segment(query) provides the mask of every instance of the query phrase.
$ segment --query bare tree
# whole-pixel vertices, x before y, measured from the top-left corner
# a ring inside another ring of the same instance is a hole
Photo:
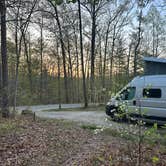
[[[42,91],[43,93],[43,16],[41,13],[41,17],[40,30],[40,101],[42,102],[43,95]]]
[[[136,44],[134,50],[134,76],[138,75],[137,74],[137,66],[138,54],[138,50],[140,43],[141,39],[141,35],[142,29],[141,30],[142,20],[142,8],[141,6],[140,12],[138,18],[139,16],[139,22],[137,35],[137,39]]]
[[[65,94],[67,104],[69,102],[68,89],[68,81],[67,77],[66,64],[66,56],[65,47],[64,43],[63,38],[62,30],[59,18],[59,16],[57,8],[57,4],[54,3],[50,0],[48,0],[54,9],[55,12],[55,16],[57,23],[59,31],[59,35],[61,46],[63,61],[64,78]]]
[[[140,42],[141,42],[142,29],[143,13],[143,8],[145,8],[149,2],[149,0],[144,0],[146,1],[140,0],[138,0],[139,13],[138,18],[138,30],[136,34],[136,41],[134,51],[134,73],[133,73],[135,77],[137,74],[137,63],[139,51]]]
[[[79,19],[79,23],[80,37],[80,46],[81,60],[82,73],[83,79],[83,86],[84,100],[84,106],[87,107],[88,105],[87,93],[86,88],[86,81],[85,77],[84,62],[84,57],[83,48],[83,44],[82,39],[83,41],[82,36],[82,22],[81,11],[81,7],[80,0],[78,0],[78,5]]]
[[[93,96],[94,94],[94,87],[95,71],[95,51],[96,35],[96,27],[97,27],[96,23],[98,15],[100,11],[107,3],[107,1],[101,1],[103,0],[95,1],[97,0],[94,0],[90,1],[86,1],[83,3],[82,4],[87,10],[89,13],[91,17],[91,49],[90,53],[91,59],[91,72],[90,81],[91,97],[91,101],[94,102]]]
[[[9,117],[8,96],[8,60],[7,51],[7,47],[6,30],[7,32],[6,23],[6,2],[5,0],[1,0],[0,2],[0,6],[1,22],[1,52],[2,68],[2,117],[7,118]]]
[[[26,34],[30,21],[30,19],[37,3],[38,1],[39,0],[35,0],[32,4],[32,6],[28,14],[28,15],[24,21],[23,21],[21,13],[22,12],[20,11],[25,9],[23,5],[21,5],[22,3],[22,1],[20,0],[15,4],[16,8],[12,9],[14,10],[12,11],[15,17],[14,24],[15,32],[14,37],[15,35],[15,46],[16,62],[16,66],[15,73],[16,73],[14,85],[13,103],[13,109],[15,113],[16,108],[17,98],[18,83],[19,67],[20,63],[20,59],[22,48],[22,42],[24,34]],[[19,36],[20,33],[20,38]],[[21,8],[22,6],[22,10]],[[16,10],[16,14],[15,12]]]

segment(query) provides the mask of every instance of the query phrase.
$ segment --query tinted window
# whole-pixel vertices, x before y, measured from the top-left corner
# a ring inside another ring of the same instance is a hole
[[[161,98],[161,89],[143,89],[143,97],[152,98]]]
[[[132,100],[134,98],[136,89],[135,87],[129,87],[123,91],[120,95],[122,97],[119,97],[123,100]]]

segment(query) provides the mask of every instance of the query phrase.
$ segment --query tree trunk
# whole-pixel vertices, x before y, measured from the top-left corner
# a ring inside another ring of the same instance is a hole
[[[56,16],[56,20],[58,25],[59,31],[60,40],[62,53],[63,61],[64,76],[64,80],[65,92],[66,103],[70,102],[69,101],[68,92],[68,82],[67,78],[66,63],[66,57],[65,48],[63,40],[62,30],[61,29],[61,25],[59,19],[58,10],[57,12],[57,8],[55,5],[54,8]]]
[[[42,104],[42,100],[43,92],[42,94],[43,90],[43,15],[41,19],[40,32],[40,101]]]
[[[141,38],[141,31],[142,17],[142,8],[139,15],[139,21],[138,34],[138,38],[134,51],[134,76],[138,75],[137,74],[137,67],[138,53],[138,49],[140,44]]]
[[[130,65],[130,58],[131,54],[132,42],[129,46],[129,50],[127,60],[127,71],[126,69],[127,73],[127,77],[129,80],[130,71],[130,67],[129,69]]]
[[[25,54],[27,63],[28,71],[29,83],[31,94],[33,90],[32,87],[32,76],[31,61],[31,56],[28,52],[28,48],[27,43],[26,36],[23,32],[22,36],[23,34],[23,40],[24,44]]]
[[[15,73],[16,71],[15,79],[14,92],[13,107],[13,113],[15,114],[16,109],[17,97],[18,80],[19,66],[20,60],[19,62],[20,58],[21,50],[22,38],[22,34],[19,41],[19,44],[18,41],[18,21],[16,21],[15,28],[15,46],[16,62],[16,66]],[[19,9],[20,9],[19,7],[17,13],[16,18],[18,18],[19,14]]]
[[[2,106],[2,65],[0,60],[0,110]]]
[[[58,97],[59,109],[61,109],[61,86],[60,73],[60,60],[59,49],[58,40],[57,43],[57,49],[58,63]]]
[[[14,95],[13,108],[14,114],[16,110],[17,95],[18,80],[19,65],[19,62],[21,50],[21,43],[22,37],[20,38],[19,47],[18,44],[18,21],[15,26],[15,46],[16,60],[16,70],[15,68],[16,73],[15,80],[14,91]]]
[[[109,23],[107,28],[106,35],[105,43],[104,54],[104,58],[103,71],[103,84],[102,82],[103,86],[102,84],[103,88],[105,88],[105,77],[106,63],[106,57],[107,53],[108,39],[109,31],[110,23]]]
[[[113,67],[113,63],[114,53],[115,41],[116,37],[115,39],[116,31],[116,25],[114,25],[113,33],[112,44],[110,58],[110,77],[111,87],[112,85],[112,81]]]
[[[79,73],[79,58],[78,49],[77,36],[75,31],[75,27],[74,30],[75,46],[76,58],[76,68],[77,82],[76,90],[77,92],[77,102],[81,101],[80,100],[80,96],[79,94],[80,88],[79,89],[80,82],[79,78],[80,80],[79,76],[80,78]]]
[[[100,52],[99,50],[99,73],[100,83],[102,86],[103,80],[103,72],[102,65],[103,67],[102,53],[102,44],[101,35],[99,39],[100,39],[100,41],[99,46],[100,44],[99,48]]]
[[[153,20],[152,30],[153,34],[152,32],[152,38],[153,38],[152,43],[153,47],[152,45],[152,52],[154,57],[155,55],[155,32],[154,28],[155,24],[154,26],[154,22]]]
[[[78,0],[78,5],[79,19],[79,23],[80,37],[80,44],[81,58],[81,65],[82,69],[83,83],[83,87],[84,101],[84,107],[87,107],[88,106],[88,102],[86,88],[85,72],[84,69],[84,60],[83,49],[82,34],[82,26],[81,11],[80,0]]]
[[[1,0],[0,4],[1,20],[1,52],[2,68],[2,117],[7,118],[9,117],[9,110],[8,103],[9,105],[8,96],[8,65],[7,48],[7,41],[6,37],[7,39],[6,28],[6,7],[5,0]]]
[[[158,34],[157,33],[156,40],[156,45],[155,52],[155,56],[158,57],[158,52],[159,40]]]
[[[71,57],[70,46],[70,42],[68,34],[67,36],[67,46],[68,50],[69,62],[69,66],[70,80],[70,84],[71,88],[70,86],[71,94],[71,101],[74,102],[74,94],[73,81],[73,73],[72,62]]]
[[[94,102],[93,96],[94,94],[94,85],[95,69],[95,45],[96,29],[96,17],[95,6],[95,2],[93,2],[92,7],[92,30],[91,45],[91,81],[90,85],[91,93],[91,101]]]

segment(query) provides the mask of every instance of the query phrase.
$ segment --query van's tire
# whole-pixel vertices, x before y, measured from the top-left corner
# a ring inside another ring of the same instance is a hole
[[[112,118],[114,119],[114,114],[117,110],[118,109],[114,106],[112,105],[110,106],[106,106],[106,114]],[[111,112],[111,110],[112,110],[115,109],[115,111]]]
[[[127,119],[125,115],[123,117],[119,117],[117,116],[118,112],[119,112],[118,107],[116,107],[112,105],[113,106],[106,106],[106,114],[112,118],[112,120],[117,122],[126,121]],[[114,108],[114,112],[113,110]]]

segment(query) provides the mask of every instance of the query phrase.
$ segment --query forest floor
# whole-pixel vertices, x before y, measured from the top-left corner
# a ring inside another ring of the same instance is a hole
[[[110,129],[103,130],[94,125],[82,124],[75,122],[68,121],[64,120],[54,120],[37,118],[34,122],[32,117],[19,116],[15,119],[0,119],[0,166],[21,166],[25,165],[38,166],[56,166],[60,165],[68,166],[72,165],[87,166],[99,166],[103,165],[107,166],[111,165],[120,166],[135,166],[138,161],[139,155],[140,157],[141,165],[153,165],[166,166],[166,150],[165,146],[166,144],[162,144],[158,141],[152,144],[142,143],[141,146],[141,151],[139,154],[138,142],[129,138],[131,137],[124,136],[117,131]]]

